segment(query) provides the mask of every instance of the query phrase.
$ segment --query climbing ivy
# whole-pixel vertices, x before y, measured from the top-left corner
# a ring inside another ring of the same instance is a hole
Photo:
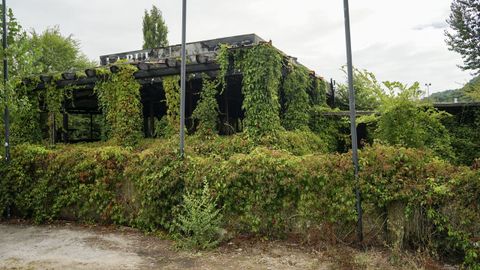
[[[311,84],[309,88],[308,87],[307,92],[309,96],[310,103],[312,106],[319,105],[326,105],[326,97],[327,83],[321,78],[316,77],[312,79],[311,80]]]
[[[136,144],[142,136],[142,105],[140,99],[140,85],[135,79],[133,75],[138,69],[134,66],[126,64],[117,65],[118,72],[109,74],[109,72],[104,70],[97,70],[97,75],[103,74],[105,78],[96,83],[94,91],[98,96],[99,104],[105,116],[107,133],[107,138],[118,144],[126,146],[132,146]]]
[[[245,111],[244,127],[247,135],[256,138],[269,134],[274,134],[281,129],[279,112],[280,108],[278,90],[281,82],[282,54],[269,43],[264,43],[248,49],[237,51],[235,55],[235,67],[240,69],[243,75],[242,88],[242,92],[244,96],[242,107]]]
[[[219,107],[216,98],[219,81],[215,80],[211,80],[204,78],[202,82],[202,90],[200,96],[200,100],[192,115],[192,119],[199,121],[197,132],[201,135],[211,135],[217,133],[217,124]]]
[[[167,108],[167,117],[168,129],[175,131],[179,131],[180,129],[179,125],[180,121],[180,86],[179,82],[181,76],[175,75],[173,76],[168,76],[163,78],[163,86],[165,93]]]
[[[288,130],[308,130],[309,118],[309,97],[306,91],[310,84],[309,71],[305,68],[289,62],[289,67],[290,71],[283,82],[283,101],[282,124],[283,127]]]
[[[42,137],[40,126],[39,103],[39,93],[33,91],[33,90],[39,82],[38,76],[35,82],[28,84],[23,84],[16,87],[15,102],[16,106],[11,106],[11,124],[10,128],[11,136],[11,143],[16,144],[29,142],[30,143],[37,143],[41,141]]]
[[[229,48],[229,46],[224,44],[223,43],[218,51],[216,61],[220,67],[219,72],[217,78],[218,82],[222,87],[221,93],[222,92],[223,93],[227,86],[226,80],[226,76],[230,68],[230,59],[234,56],[230,53]]]

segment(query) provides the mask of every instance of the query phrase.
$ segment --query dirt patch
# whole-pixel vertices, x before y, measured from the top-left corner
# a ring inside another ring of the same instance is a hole
[[[129,228],[107,227],[88,227],[70,224],[62,224],[43,226],[35,226],[28,224],[16,223],[18,224],[0,224],[0,269],[279,269],[425,269],[412,259],[407,262],[392,264],[390,260],[390,254],[384,250],[369,250],[364,252],[345,246],[338,246],[304,247],[296,243],[276,241],[266,241],[259,239],[236,239],[224,244],[216,250],[204,252],[188,252],[175,250],[171,241],[147,235]],[[455,269],[440,267],[439,269]]]

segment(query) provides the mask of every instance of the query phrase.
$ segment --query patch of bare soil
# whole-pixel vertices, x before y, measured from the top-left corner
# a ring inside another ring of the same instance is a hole
[[[0,224],[0,269],[276,269],[429,269],[455,269],[455,268],[443,266],[430,260],[404,255],[392,257],[390,252],[380,249],[372,249],[364,251],[341,245],[324,245],[313,247],[304,247],[290,241],[268,241],[259,239],[239,238],[225,243],[214,251],[192,252],[174,250],[173,242],[156,236],[146,235],[134,229],[117,227],[81,226],[67,223],[39,226],[18,222]]]

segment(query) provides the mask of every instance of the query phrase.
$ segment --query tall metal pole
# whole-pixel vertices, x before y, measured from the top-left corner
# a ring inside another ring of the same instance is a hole
[[[6,0],[2,0],[3,10],[3,48],[4,52],[3,56],[4,74],[4,89],[5,101],[4,99],[5,104],[4,115],[5,137],[5,159],[8,163],[10,160],[10,149],[9,138],[10,134],[9,127],[9,110],[8,108],[9,96],[7,84],[8,80],[8,64],[7,60],[6,51],[8,46],[7,41],[7,33],[6,10]]]
[[[429,83],[425,83],[426,88],[427,86],[427,91],[426,96],[427,94],[426,98],[429,99],[429,95],[430,91],[429,92],[430,86],[433,84]]]
[[[181,86],[180,109],[180,155],[183,159],[185,153],[184,152],[185,128],[185,107],[186,85],[186,10],[187,0],[182,0],[182,34],[181,57]]]
[[[353,84],[353,75],[352,52],[351,45],[350,24],[349,7],[348,0],[344,0],[345,33],[346,37],[347,65],[348,75],[349,97],[350,116],[351,124],[352,152],[352,156],[354,167],[355,186],[356,200],[356,205],[358,218],[357,223],[357,236],[360,243],[363,242],[363,223],[362,218],[363,214],[361,202],[361,195],[359,185],[358,170],[359,172],[358,151],[357,138],[356,121],[355,94]]]

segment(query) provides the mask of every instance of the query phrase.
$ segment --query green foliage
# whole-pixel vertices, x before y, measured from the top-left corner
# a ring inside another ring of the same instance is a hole
[[[441,156],[448,157],[451,151],[450,138],[448,131],[443,125],[441,121],[447,115],[443,112],[440,112],[431,107],[426,107],[407,100],[403,100],[392,106],[385,109],[379,117],[378,128],[376,131],[376,138],[392,145],[402,145],[407,147],[420,148],[427,148],[431,149]]]
[[[65,37],[62,35],[58,26],[51,28],[47,28],[43,33],[39,34],[34,31],[32,33],[31,42],[33,47],[38,48],[41,57],[38,59],[38,63],[41,67],[41,73],[62,72],[87,68],[95,65],[95,63],[89,60],[80,50],[80,45],[79,41],[74,39],[72,35]]]
[[[377,127],[374,133],[375,139],[391,145],[399,145],[414,148],[427,148],[432,150],[439,156],[453,160],[450,134],[441,121],[450,115],[436,110],[431,104],[420,102],[421,93],[418,82],[410,86],[397,82],[389,82],[387,81],[382,84],[387,90],[378,95],[380,103],[378,110],[378,114],[360,118],[359,122],[369,123],[373,122],[377,122]]]
[[[378,118],[378,127],[376,131],[375,138],[391,145],[400,145],[415,148],[427,148],[433,150],[437,155],[448,158],[453,159],[451,144],[451,139],[448,131],[442,123],[442,120],[449,115],[444,112],[440,112],[427,103],[423,104],[417,101],[421,94],[418,83],[408,87],[398,82],[385,82],[385,84],[390,91],[390,96],[385,96],[383,103],[380,109],[380,115]],[[397,91],[397,95],[393,94]]]
[[[305,155],[315,153],[323,153],[328,152],[328,148],[329,146],[323,137],[321,137],[308,130],[302,131],[296,130],[298,131],[283,131],[279,132],[273,136],[266,136],[262,138],[258,141],[258,145],[261,145],[273,149],[287,151],[295,155]]]
[[[350,122],[348,117],[334,116],[325,116],[324,113],[333,112],[338,112],[338,110],[334,110],[329,107],[325,106],[314,106],[310,108],[310,119],[309,126],[311,131],[318,135],[318,137],[322,139],[330,152],[346,152],[351,144],[349,133],[350,135]]]
[[[310,105],[312,106],[319,105],[326,105],[326,101],[327,83],[321,78],[315,77],[315,78],[311,80],[311,86],[307,89],[307,93],[309,94]]]
[[[10,8],[7,14],[7,30],[8,28],[7,42],[8,46],[7,51],[0,47],[0,59],[6,56],[9,67],[9,80],[6,86],[2,79],[0,82],[0,107],[3,113],[3,108],[8,105],[11,115],[11,144],[26,141],[38,141],[39,137],[39,131],[34,120],[38,117],[36,104],[39,100],[32,96],[29,90],[25,87],[18,87],[22,79],[33,73],[39,72],[39,66],[37,63],[39,54],[38,49],[32,46],[27,33],[23,29],[14,16]],[[4,130],[3,117],[0,117],[0,137],[3,143],[4,135]],[[0,74],[3,79],[3,69],[1,69]],[[0,28],[0,34],[4,31]],[[8,98],[8,104],[5,103]]]
[[[178,131],[180,130],[179,124],[180,126],[180,76],[176,75],[174,76],[168,76],[163,78],[163,88],[165,92],[166,101],[167,107],[167,121],[169,126],[169,130]]]
[[[242,92],[244,96],[242,107],[245,111],[244,127],[246,133],[255,138],[268,134],[273,134],[281,128],[279,113],[280,107],[278,93],[281,80],[282,55],[270,43],[264,43],[248,49],[239,51],[235,54],[236,67],[240,69],[243,75],[242,88]]]
[[[107,80],[97,82],[94,90],[98,96],[100,106],[105,116],[107,128],[107,138],[120,145],[131,146],[137,144],[142,135],[142,105],[140,99],[140,85],[135,79],[133,75],[137,70],[136,67],[126,64],[118,65],[119,71],[108,76]]]
[[[297,233],[305,237],[316,228],[328,227],[335,238],[350,237],[340,233],[355,229],[355,196],[350,153],[294,155],[286,151],[273,149],[273,145],[261,147],[244,145],[237,148],[234,144],[241,142],[240,138],[234,136],[212,141],[191,137],[191,155],[183,160],[178,159],[175,140],[146,141],[136,149],[98,144],[59,146],[54,150],[32,145],[24,145],[13,148],[15,158],[10,165],[0,164],[0,212],[10,205],[14,214],[41,222],[68,216],[73,219],[131,225],[147,231],[161,229],[174,230],[175,209],[182,209],[182,200],[187,211],[183,213],[181,235],[189,238],[191,244],[207,247],[208,240],[213,238],[217,221],[215,212],[221,208],[227,230],[234,233],[251,233],[278,237],[288,233]],[[424,242],[430,250],[445,254],[459,254],[467,266],[478,266],[478,242],[480,211],[480,171],[450,164],[437,158],[429,151],[375,144],[360,151],[360,184],[366,205],[372,205],[374,209],[366,208],[366,214],[395,202],[402,202],[412,211],[419,208],[424,210],[430,233],[424,235],[429,241]],[[202,184],[205,179],[210,179],[207,192]],[[197,199],[209,206],[203,209]],[[207,234],[200,233],[202,228],[206,228]],[[208,236],[200,241],[196,236]],[[201,211],[207,211],[208,215],[201,215]],[[207,223],[214,226],[200,226]]]
[[[473,109],[464,109],[461,113],[445,118],[442,122],[450,133],[452,149],[457,163],[465,165],[472,165],[475,159],[480,157],[480,112]]]
[[[168,28],[163,18],[162,13],[154,4],[150,11],[145,10],[143,21],[143,25],[142,29],[143,33],[143,49],[148,49],[168,46],[167,33],[168,35]]]
[[[7,30],[8,28],[7,43],[8,47],[5,52],[2,46],[0,49],[0,56],[3,60],[4,55],[6,55],[9,66],[9,81],[11,82],[9,86],[11,88],[16,85],[24,78],[32,74],[40,71],[40,68],[38,64],[40,52],[35,46],[33,46],[27,33],[18,22],[14,15],[12,10],[8,8],[7,19]],[[3,68],[0,72],[3,79]],[[3,29],[0,29],[0,34],[3,33]],[[0,23],[3,23],[2,17],[0,19]],[[3,91],[3,80],[1,82]]]
[[[428,98],[428,100],[435,103],[436,102],[454,102],[456,98],[457,102],[469,102],[473,100],[463,91],[463,89],[457,89],[455,90],[448,90],[431,94]]]
[[[58,125],[62,123],[59,116],[62,106],[64,99],[64,89],[58,89],[56,81],[52,80],[53,81],[45,85],[45,93],[44,100],[45,98],[46,109],[48,113],[48,126],[50,133],[55,132],[54,128],[58,127]]]
[[[282,126],[288,130],[307,130],[309,121],[309,96],[307,92],[310,82],[309,74],[307,69],[303,67],[291,64],[290,67],[291,68],[290,72],[286,77],[283,83],[283,95],[284,103],[283,101]]]
[[[173,210],[181,203],[184,190],[184,177],[185,171],[189,164],[178,159],[178,154],[171,149],[176,149],[176,143],[172,142],[162,143],[150,147],[146,150],[137,154],[136,157],[126,171],[126,178],[134,180],[132,187],[131,196],[136,199],[133,208],[131,220],[132,225],[147,231],[153,231],[159,228],[170,229],[173,221]]]
[[[39,94],[32,91],[31,87],[24,86],[17,88],[16,95],[17,98],[15,102],[17,106],[11,107],[11,123],[10,127],[11,137],[11,144],[26,143],[28,142],[33,143],[37,143],[42,140],[42,136],[40,127],[39,102]]]
[[[7,39],[8,47],[6,51],[0,48],[0,57],[7,56],[9,68],[9,81],[5,88],[0,81],[0,108],[4,106],[8,97],[11,119],[11,144],[26,142],[39,142],[42,138],[39,124],[40,118],[39,112],[40,108],[39,100],[44,100],[49,111],[54,112],[59,112],[65,95],[69,93],[72,88],[57,89],[55,84],[58,79],[59,73],[54,76],[53,82],[47,84],[45,94],[32,91],[39,82],[38,76],[30,76],[42,72],[64,71],[68,69],[85,67],[91,64],[79,50],[79,43],[71,37],[62,37],[58,28],[49,28],[43,34],[38,34],[33,31],[31,36],[25,31],[17,21],[11,9],[8,12],[8,35]],[[0,137],[3,138],[3,116],[1,120],[1,132]],[[28,78],[29,83],[22,85],[22,80]],[[61,121],[58,121],[57,126],[61,126]]]
[[[230,64],[230,58],[233,57],[229,50],[228,46],[224,44],[221,44],[216,58],[216,62],[219,64],[220,68],[219,73],[217,77],[217,80],[219,80],[219,83],[222,87],[222,94],[226,87],[227,87],[226,82],[226,77],[228,70],[229,72]]]
[[[219,84],[216,80],[209,80],[205,78],[202,81],[202,89],[200,95],[200,99],[192,115],[192,119],[199,121],[197,133],[201,135],[211,135],[217,133],[217,127],[219,107],[216,98],[217,93],[217,89]]]
[[[459,53],[462,57],[464,62],[464,66],[460,67],[464,70],[470,70],[478,74],[480,73],[480,31],[478,27],[478,18],[480,15],[480,6],[476,0],[454,0],[451,5],[451,13],[449,18],[447,21],[451,28],[452,32],[444,31],[447,38],[446,42],[449,46],[449,49]]]
[[[183,197],[183,201],[175,218],[173,229],[174,237],[177,241],[177,246],[189,249],[201,249],[199,250],[214,248],[220,241],[220,232],[222,220],[222,215],[219,209],[216,208],[216,200],[212,196],[208,183],[205,178],[203,185],[203,189],[199,190],[195,190],[191,192],[187,190]]]
[[[476,101],[480,101],[480,75],[474,78],[461,89],[465,94],[473,100]]]
[[[385,94],[381,84],[377,80],[374,74],[366,70],[355,69],[353,71],[356,108],[358,110],[374,110],[378,108],[381,104],[382,99]],[[349,95],[348,84],[339,84],[337,90],[337,96],[339,105],[341,109],[348,110],[349,102]]]
[[[422,242],[426,244],[428,248],[437,252],[441,255],[452,257],[452,254],[461,254],[468,269],[480,266],[478,240],[477,236],[480,231],[478,220],[480,219],[479,209],[480,179],[480,171],[470,170],[466,167],[452,165],[433,156],[430,151],[425,151],[400,147],[396,148],[378,145],[374,146],[362,152],[360,176],[362,192],[364,201],[372,203],[381,209],[395,202],[401,202],[407,206],[407,214],[415,209],[421,210],[425,213],[422,218],[426,219],[429,223],[428,233],[420,235]]]

